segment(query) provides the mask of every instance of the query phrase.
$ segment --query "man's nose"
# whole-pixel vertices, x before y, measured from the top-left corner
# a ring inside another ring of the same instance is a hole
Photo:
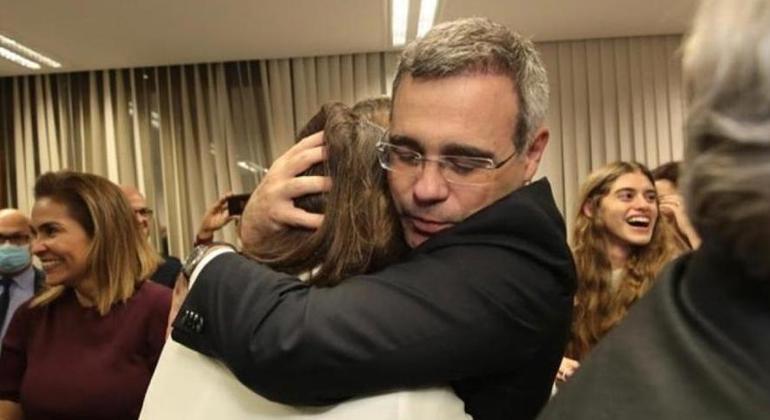
[[[450,188],[442,172],[441,165],[437,162],[426,161],[423,164],[422,170],[418,172],[413,188],[413,196],[417,204],[432,204],[446,200],[449,196]]]

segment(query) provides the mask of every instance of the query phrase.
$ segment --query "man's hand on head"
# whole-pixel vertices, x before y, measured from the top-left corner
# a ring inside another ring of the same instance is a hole
[[[241,217],[240,236],[245,254],[256,245],[269,240],[273,235],[289,228],[317,229],[323,221],[323,215],[311,213],[294,206],[294,199],[305,195],[326,192],[332,187],[330,177],[314,176],[297,176],[325,159],[323,132],[319,132],[301,140],[275,161],[249,200]]]

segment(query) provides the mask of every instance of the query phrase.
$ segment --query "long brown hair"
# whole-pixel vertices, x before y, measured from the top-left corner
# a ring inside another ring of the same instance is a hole
[[[324,175],[332,178],[332,189],[327,193],[304,196],[294,201],[296,206],[311,212],[324,214],[324,222],[318,230],[289,229],[274,237],[269,243],[261,244],[246,251],[252,257],[278,270],[292,274],[312,272],[309,282],[319,286],[332,286],[352,275],[369,272],[385,266],[399,256],[406,249],[388,190],[385,176],[379,166],[376,156],[376,142],[382,136],[383,130],[355,114],[342,103],[325,104],[299,134],[299,138],[323,130],[328,159],[309,169],[304,175]]]
[[[145,239],[128,202],[121,190],[110,181],[97,175],[67,171],[45,173],[36,180],[34,191],[36,200],[46,197],[67,207],[68,215],[82,227],[91,241],[87,252],[88,270],[85,278],[92,277],[95,281],[95,296],[90,296],[100,314],[105,315],[115,303],[127,301],[134,293],[138,285],[152,274],[160,263],[160,258]],[[32,301],[31,306],[42,306],[54,301],[68,286],[58,286],[48,287]]]
[[[658,272],[663,265],[681,252],[673,238],[673,233],[665,218],[657,217],[651,240],[647,245],[633,247],[626,263],[622,278],[617,289],[613,291],[609,281],[612,275],[612,269],[608,254],[606,238],[607,232],[606,227],[598,211],[601,199],[609,193],[615,181],[624,174],[641,173],[654,185],[652,173],[641,163],[617,161],[593,171],[581,188],[577,217],[574,225],[572,249],[578,277],[578,287],[576,292],[571,341],[567,349],[567,357],[581,359],[614,326],[623,318],[631,305],[650,289]],[[589,217],[583,209],[588,205],[594,210]]]

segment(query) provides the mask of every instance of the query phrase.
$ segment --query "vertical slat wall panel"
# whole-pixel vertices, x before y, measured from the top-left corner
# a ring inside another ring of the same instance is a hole
[[[618,111],[619,105],[617,90],[617,76],[615,70],[615,57],[612,47],[613,47],[612,40],[600,40],[600,55],[602,80],[602,111],[600,119],[602,122],[604,143],[604,154],[601,158],[606,161],[615,157],[620,156],[619,149],[619,136],[618,125],[619,115]]]
[[[682,79],[682,62],[679,47],[681,40],[679,36],[666,36],[665,41],[666,48],[665,52],[667,71],[667,81],[668,85],[666,91],[668,95],[669,107],[669,118],[671,141],[671,160],[680,159],[683,153],[684,147],[684,106]]]
[[[289,100],[279,106],[275,103],[270,103],[271,113],[268,125],[275,129],[288,115],[293,129],[291,138],[279,137],[280,141],[272,140],[270,151],[273,159],[279,156],[293,144],[295,134],[318,110],[325,102],[338,101],[350,105],[360,100],[378,96],[386,95],[395,73],[398,53],[388,52],[386,53],[367,53],[339,56],[296,58],[290,60],[290,66],[277,66],[278,60],[269,60],[267,67],[271,101]],[[275,114],[278,108],[291,111],[280,116]]]
[[[549,75],[551,90],[549,113],[546,120],[551,132],[549,148],[540,167],[539,175],[547,175],[554,186],[555,197],[570,227],[574,218],[579,185],[592,170],[614,160],[635,160],[653,167],[671,160],[681,159],[683,151],[683,129],[684,107],[681,82],[681,61],[677,54],[680,36],[663,36],[543,43],[538,46]],[[561,168],[561,172],[554,170],[555,166]]]
[[[564,173],[562,181],[564,193],[564,206],[561,210],[567,220],[571,220],[574,212],[572,204],[577,191],[578,183],[577,174],[578,174],[576,157],[577,149],[575,138],[575,112],[574,93],[572,79],[572,56],[571,45],[564,43],[558,45],[558,75],[550,75],[551,85],[558,83],[561,97],[558,103],[551,102],[550,113],[558,113],[558,117],[553,120],[561,122],[561,137],[552,139],[562,144],[562,151],[561,162]]]
[[[171,252],[181,256],[188,248],[204,209],[226,189],[254,187],[236,164],[243,151],[252,162],[266,166],[294,143],[295,131],[327,101],[340,101],[351,105],[357,100],[390,93],[398,58],[398,51],[349,55],[269,60],[256,62],[104,71],[14,78],[0,94],[12,96],[6,118],[12,138],[1,143],[7,148],[12,145],[15,177],[4,184],[15,183],[15,196],[5,200],[28,212],[31,206],[31,188],[40,171],[68,168],[101,174],[123,183],[136,184],[158,210],[159,223],[168,227]],[[637,160],[651,166],[682,157],[684,145],[684,108],[678,35],[543,43],[539,45],[551,84],[550,110],[546,120],[552,136],[538,175],[549,176],[557,203],[571,226],[579,185],[590,171],[614,159]]]
[[[563,185],[564,172],[562,163],[562,143],[561,124],[558,119],[560,114],[559,112],[551,112],[546,117],[546,126],[549,127],[550,135],[549,143],[542,158],[540,168],[540,175],[548,178],[552,185],[554,197],[559,207],[563,209],[565,197]],[[542,45],[541,51],[542,59],[545,67],[548,74],[559,74],[558,46],[554,44]],[[551,80],[550,92],[551,106],[558,106],[561,100],[560,83],[556,80]]]

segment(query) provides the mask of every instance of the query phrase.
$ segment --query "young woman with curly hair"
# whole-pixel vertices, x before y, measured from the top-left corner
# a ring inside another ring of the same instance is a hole
[[[578,363],[609,330],[621,321],[632,304],[648,291],[653,284],[656,275],[664,265],[683,251],[673,239],[671,228],[666,220],[660,217],[657,195],[652,174],[644,165],[634,162],[617,161],[609,164],[592,172],[581,188],[577,217],[574,226],[572,247],[578,276],[578,287],[575,298],[575,306],[571,339],[557,379],[565,380],[577,369]]]

